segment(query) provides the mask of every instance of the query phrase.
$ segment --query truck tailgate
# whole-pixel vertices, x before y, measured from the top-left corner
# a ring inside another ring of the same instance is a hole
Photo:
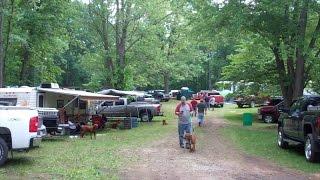
[[[30,133],[29,130],[29,126],[30,118],[38,116],[38,114],[37,110],[25,109],[11,109],[3,110],[5,109],[0,109],[0,126],[2,127],[6,127],[10,130],[11,134],[12,142],[12,149],[22,149],[29,148],[30,146],[30,140],[37,137],[37,132]]]

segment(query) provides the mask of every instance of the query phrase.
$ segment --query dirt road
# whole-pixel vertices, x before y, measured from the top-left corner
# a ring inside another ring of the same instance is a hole
[[[265,160],[246,155],[238,150],[225,138],[219,133],[218,129],[227,125],[223,119],[211,116],[204,127],[204,136],[198,137],[198,142],[200,142],[195,153],[189,153],[189,151],[178,146],[177,133],[173,133],[159,141],[154,142],[147,147],[142,147],[134,152],[139,157],[139,162],[121,171],[120,176],[121,179],[130,179],[134,180],[147,179],[170,179],[174,180],[181,179],[262,179],[288,179],[292,180],[297,179],[317,179],[314,177],[310,177],[304,174],[278,166]],[[131,155],[133,152],[128,151]]]

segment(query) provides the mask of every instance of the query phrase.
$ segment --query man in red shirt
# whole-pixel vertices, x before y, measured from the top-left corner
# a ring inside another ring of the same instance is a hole
[[[191,102],[190,102],[192,106],[194,112],[193,115],[196,116],[197,116],[197,107],[198,103],[194,97]]]
[[[188,133],[190,133],[191,125],[191,113],[193,110],[192,105],[186,102],[186,97],[182,96],[181,99],[181,103],[178,104],[175,110],[175,113],[178,117],[178,125],[179,143],[181,148],[184,148],[183,137],[185,132]]]

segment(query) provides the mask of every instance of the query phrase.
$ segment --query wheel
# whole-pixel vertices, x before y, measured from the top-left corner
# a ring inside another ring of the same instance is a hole
[[[8,147],[6,142],[1,138],[0,139],[0,166],[4,164],[7,160],[8,156]]]
[[[221,104],[220,107],[223,108],[224,106],[224,104]]]
[[[277,143],[278,141],[278,146],[281,148],[286,149],[288,146],[289,145],[287,141],[284,140],[283,128],[281,127],[279,127],[278,130],[278,138]]]
[[[316,162],[318,159],[318,154],[319,153],[315,152],[315,142],[313,137],[312,134],[307,134],[305,144],[305,149],[304,147],[305,153],[305,157],[308,162]]]
[[[273,116],[271,115],[264,115],[262,118],[265,123],[273,123],[274,121]]]
[[[243,108],[243,105],[242,104],[238,104],[238,108]]]
[[[254,108],[255,106],[255,102],[253,101],[252,100],[249,106],[250,108]]]
[[[152,116],[149,112],[141,112],[140,115],[141,121],[145,122],[149,122],[152,121],[153,117]]]

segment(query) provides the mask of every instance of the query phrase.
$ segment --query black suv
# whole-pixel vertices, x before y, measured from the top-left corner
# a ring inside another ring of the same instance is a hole
[[[283,109],[278,122],[278,146],[282,148],[287,148],[290,141],[298,142],[304,145],[304,149],[305,155],[306,160],[310,162],[314,162],[318,160],[320,151],[320,96],[305,96],[300,98],[293,103],[289,109]]]

